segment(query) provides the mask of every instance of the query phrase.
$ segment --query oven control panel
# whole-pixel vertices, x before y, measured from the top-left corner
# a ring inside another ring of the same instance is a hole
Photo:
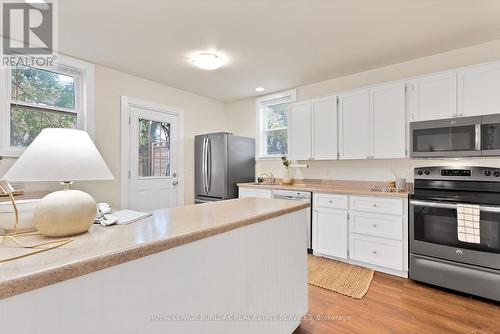
[[[471,170],[469,169],[442,169],[441,172],[441,176],[471,176]]]
[[[414,173],[414,178],[416,179],[453,180],[485,181],[496,181],[500,182],[500,167],[462,167],[440,166],[433,166],[431,167],[423,167],[415,168]]]

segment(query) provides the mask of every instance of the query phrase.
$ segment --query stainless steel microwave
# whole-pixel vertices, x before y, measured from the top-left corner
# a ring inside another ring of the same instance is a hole
[[[429,121],[410,122],[410,151],[412,157],[458,157],[491,156],[500,155],[500,114],[493,115],[457,118]]]

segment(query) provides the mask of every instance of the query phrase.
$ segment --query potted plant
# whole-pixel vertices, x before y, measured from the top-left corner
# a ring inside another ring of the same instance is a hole
[[[283,153],[281,157],[281,161],[283,165],[285,168],[285,172],[282,180],[282,184],[287,185],[293,185],[294,182],[292,173],[291,168],[291,161],[287,158],[286,154]]]

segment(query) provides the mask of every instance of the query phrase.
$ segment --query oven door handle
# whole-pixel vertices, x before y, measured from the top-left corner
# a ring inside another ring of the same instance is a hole
[[[457,205],[458,204],[445,203],[428,201],[414,200],[410,200],[410,204],[413,205],[425,206],[430,207],[443,208],[452,209],[456,209]],[[491,212],[500,213],[500,206],[484,206],[480,205],[480,211],[487,212]]]

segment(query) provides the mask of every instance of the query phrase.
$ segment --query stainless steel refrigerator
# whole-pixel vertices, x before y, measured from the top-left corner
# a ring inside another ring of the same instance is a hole
[[[229,199],[238,197],[238,190],[236,184],[240,182],[253,182],[255,179],[255,140],[251,138],[242,137],[227,133],[222,132],[195,136],[195,203],[202,203]]]

